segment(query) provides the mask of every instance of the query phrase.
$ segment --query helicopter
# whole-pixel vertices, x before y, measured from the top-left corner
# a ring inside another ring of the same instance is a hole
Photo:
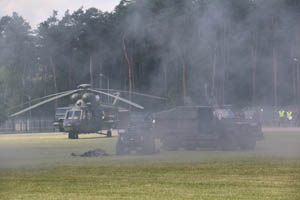
[[[38,99],[46,99],[27,108],[15,113],[10,115],[10,117],[15,117],[43,105],[64,97],[70,96],[73,103],[68,109],[64,115],[63,126],[64,131],[68,133],[68,139],[77,139],[80,137],[78,135],[82,133],[94,133],[103,130],[107,130],[106,133],[108,137],[111,137],[111,129],[116,128],[124,128],[128,125],[130,117],[129,110],[121,107],[116,106],[116,102],[119,101],[127,104],[133,107],[143,110],[145,108],[138,104],[121,97],[120,96],[120,92],[114,91],[117,93],[113,94],[102,91],[99,89],[93,89],[90,84],[82,84],[77,87],[77,89],[58,93],[46,96]],[[100,101],[100,95],[107,96],[114,99],[113,103],[105,103]],[[140,93],[140,95],[156,98],[164,98],[144,94]]]

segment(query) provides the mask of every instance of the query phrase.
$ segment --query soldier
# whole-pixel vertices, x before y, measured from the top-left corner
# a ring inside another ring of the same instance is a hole
[[[284,119],[285,115],[285,111],[282,109],[281,108],[278,112],[280,121],[279,122],[279,126],[281,126],[285,123],[284,122],[285,117]]]
[[[289,122],[289,125],[291,125],[291,122],[293,118],[292,115],[293,114],[292,111],[287,111],[286,114],[287,121]]]
[[[296,126],[300,126],[300,110],[298,110],[296,111],[295,120],[295,124]]]
[[[2,104],[1,106],[0,104],[0,125],[6,121],[7,119],[6,106],[7,108],[6,104]]]

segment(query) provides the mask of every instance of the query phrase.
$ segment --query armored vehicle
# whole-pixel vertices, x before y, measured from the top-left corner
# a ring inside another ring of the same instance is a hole
[[[154,114],[155,123],[153,130],[154,135],[161,140],[162,147],[168,150],[175,150],[179,148],[183,148],[189,150],[193,150],[197,148],[211,148],[224,150],[247,149],[254,149],[257,141],[263,138],[260,124],[246,121],[245,119],[237,118],[230,108],[225,107],[223,108],[211,106],[182,106]]]
[[[119,132],[118,139],[116,146],[116,154],[119,155],[123,155],[128,154],[133,151],[140,153],[147,154],[151,154],[156,152],[155,143],[154,137],[152,131],[152,119],[147,116],[141,115],[136,115],[136,114],[131,116],[131,119],[129,125],[123,132]]]

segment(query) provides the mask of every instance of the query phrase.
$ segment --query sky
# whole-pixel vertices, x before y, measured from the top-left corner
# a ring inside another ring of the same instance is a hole
[[[24,18],[28,22],[29,22],[32,28],[36,28],[38,24],[45,20],[51,15],[53,10],[58,10],[58,16],[60,17],[64,15],[65,11],[69,9],[72,13],[75,9],[76,10],[82,6],[86,9],[92,7],[94,7],[103,11],[112,11],[116,5],[121,1],[119,0],[0,0],[0,16],[10,15],[14,12],[16,12]]]

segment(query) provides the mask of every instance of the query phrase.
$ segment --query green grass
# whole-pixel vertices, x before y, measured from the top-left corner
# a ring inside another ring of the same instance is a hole
[[[300,199],[300,132],[266,132],[264,141],[258,142],[256,150],[247,152],[195,151],[180,151],[168,152],[162,151],[158,154],[146,156],[141,155],[119,156],[114,156],[114,146],[117,138],[94,137],[96,135],[81,136],[85,139],[75,140],[68,140],[65,135],[0,136],[0,199],[144,199],[231,199],[288,199]],[[80,153],[97,148],[104,149],[113,156],[96,158],[70,157],[71,152]]]

